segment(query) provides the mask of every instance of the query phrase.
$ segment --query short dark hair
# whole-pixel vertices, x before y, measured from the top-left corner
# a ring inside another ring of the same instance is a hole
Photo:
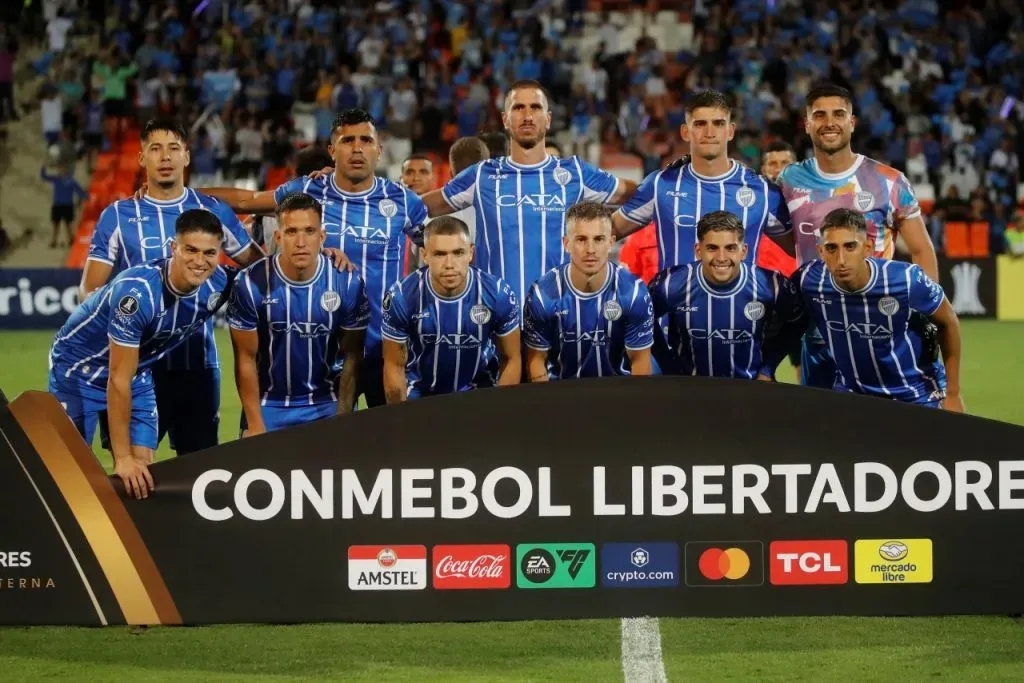
[[[309,210],[314,211],[317,215],[321,215],[322,211],[321,203],[313,197],[302,192],[292,192],[284,197],[277,205],[276,214],[278,221],[284,213],[303,210]]]
[[[736,234],[741,242],[745,237],[745,229],[741,220],[734,214],[728,211],[718,210],[704,215],[697,223],[697,235],[698,241],[702,241],[707,234],[711,232],[732,232]]]
[[[787,152],[796,157],[796,152],[791,144],[783,140],[775,140],[767,145],[762,152],[762,156],[769,153],[780,152]]]
[[[295,168],[296,176],[300,177],[304,177],[315,171],[318,171],[326,167],[334,166],[334,161],[324,147],[311,145],[298,150],[295,159]]]
[[[826,215],[820,227],[820,233],[823,237],[826,232],[832,229],[847,228],[863,234],[867,234],[867,226],[864,216],[859,212],[852,209],[844,208],[839,208],[833,210]]]
[[[420,153],[413,153],[404,159],[402,163],[403,170],[406,163],[411,161],[420,160],[425,161],[429,163],[433,166],[434,160],[428,155]]]
[[[164,131],[172,133],[180,139],[183,143],[187,145],[188,137],[183,125],[176,119],[168,117],[158,117],[149,120],[145,123],[140,134],[140,140],[145,143],[153,132]]]
[[[507,156],[508,152],[508,139],[505,130],[498,132],[481,133],[478,137],[485,143],[489,151],[489,158],[495,158]]]
[[[613,209],[605,204],[593,201],[585,201],[574,204],[565,214],[565,224],[567,228],[570,224],[578,221],[605,220],[610,226],[612,222]]]
[[[196,209],[185,210],[177,218],[175,222],[175,233],[178,238],[189,234],[198,232],[218,237],[223,237],[223,226],[217,215],[205,209]]]
[[[376,131],[377,125],[373,117],[364,109],[353,108],[345,110],[336,116],[332,122],[331,129],[331,133],[332,139],[339,128],[367,123],[373,126]]]
[[[530,79],[521,79],[513,82],[508,88],[505,95],[503,105],[503,109],[507,109],[510,97],[514,91],[524,89],[535,89],[540,90],[544,98],[546,105],[550,106],[550,98],[546,89],[540,82]]]
[[[553,147],[556,151],[558,156],[561,157],[563,156],[563,152],[561,146],[556,142],[552,140],[545,140],[545,148],[549,147]]]
[[[812,87],[805,99],[805,107],[810,110],[816,100],[826,97],[837,97],[843,99],[852,110],[853,106],[853,98],[850,91],[838,85],[831,83],[821,83]]]
[[[449,151],[449,158],[451,174],[456,175],[474,164],[487,159],[491,156],[488,146],[480,137],[468,136],[456,140],[452,145]]]
[[[469,226],[463,221],[453,216],[448,215],[432,219],[426,224],[424,231],[424,244],[432,235],[453,235],[464,234],[468,240],[470,236]]]
[[[707,89],[692,93],[686,100],[684,107],[685,113],[688,118],[696,108],[707,107],[721,109],[727,112],[731,118],[734,105],[731,97],[720,91],[712,89]]]

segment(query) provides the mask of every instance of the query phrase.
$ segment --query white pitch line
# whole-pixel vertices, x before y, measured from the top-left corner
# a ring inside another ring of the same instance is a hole
[[[667,683],[667,679],[662,655],[659,622],[657,618],[649,617],[639,617],[637,618],[623,618],[621,622],[622,666],[625,683]]]

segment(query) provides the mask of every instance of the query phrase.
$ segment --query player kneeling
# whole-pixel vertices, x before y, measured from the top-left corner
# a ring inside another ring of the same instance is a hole
[[[439,217],[426,224],[422,255],[427,264],[390,288],[382,303],[383,318],[382,325],[385,394],[389,404],[425,396],[459,392],[476,388],[517,384],[521,375],[520,345],[520,309],[514,293],[505,282],[470,265],[474,254],[467,225],[454,217]],[[495,375],[495,352],[500,355],[500,364]]]
[[[354,408],[356,384],[370,312],[362,279],[356,273],[336,271],[328,257],[321,254],[324,238],[320,203],[308,194],[294,193],[283,198],[276,210],[277,226],[274,235],[278,253],[249,267],[239,275],[228,314],[234,351],[236,383],[243,407],[242,436],[251,436],[349,412]]]
[[[659,331],[656,356],[665,373],[750,379],[771,380],[789,345],[803,333],[806,323],[795,287],[780,273],[745,263],[748,248],[745,242],[744,228],[738,217],[726,211],[715,211],[705,215],[697,224],[696,262],[672,267],[658,274],[650,284],[655,317],[667,316],[665,327]]]
[[[218,217],[205,209],[190,209],[177,216],[171,257],[126,269],[107,284],[94,292],[77,308],[57,334],[50,352],[49,392],[56,396],[86,442],[91,444],[100,413],[107,411],[115,474],[121,478],[128,494],[144,499],[155,485],[148,469],[158,442],[158,413],[150,366],[205,325],[226,300],[233,276],[218,265],[224,231]]]
[[[566,216],[567,233],[562,242],[570,257],[570,263],[551,270],[530,288],[524,313],[524,330],[531,382],[570,378],[622,375],[650,375],[652,371],[650,349],[653,342],[653,316],[650,296],[645,283],[625,268],[609,262],[612,228],[611,209],[593,202],[582,202],[569,209]]]
[[[961,343],[958,319],[941,287],[914,264],[871,257],[863,214],[849,209],[835,209],[826,216],[820,228],[818,252],[821,259],[802,266],[793,276],[815,325],[826,342],[837,366],[836,389],[961,412],[965,410],[959,384]],[[943,357],[939,362],[935,336]]]

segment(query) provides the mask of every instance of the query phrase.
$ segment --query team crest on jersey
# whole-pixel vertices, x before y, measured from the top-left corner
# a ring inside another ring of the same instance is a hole
[[[862,191],[857,193],[855,199],[856,207],[862,212],[866,212],[871,209],[874,203],[874,197],[870,192]]]
[[[320,304],[324,311],[332,313],[340,307],[341,301],[340,295],[334,291],[325,291],[321,297]]]
[[[759,301],[751,301],[744,306],[744,316],[751,321],[757,321],[764,317],[765,313],[765,305]]]
[[[737,190],[735,198],[740,207],[747,208],[751,207],[755,201],[755,193],[750,187],[744,187]]]
[[[380,213],[386,218],[393,218],[397,213],[397,205],[393,200],[387,199],[382,199],[378,206]]]
[[[119,301],[117,307],[119,314],[126,316],[131,316],[138,312],[139,308],[139,301],[135,296],[129,295],[125,295]]]
[[[878,310],[885,315],[890,316],[894,315],[900,309],[900,304],[896,298],[889,296],[884,296],[878,301]]]
[[[568,169],[560,168],[556,168],[554,172],[554,179],[556,183],[562,186],[567,185],[570,181],[572,176]]]
[[[220,302],[221,298],[221,292],[213,292],[208,299],[207,304],[207,309],[211,312],[215,310],[218,306]]]
[[[382,302],[382,310],[386,312],[390,310],[392,302],[392,295],[391,291],[387,291],[384,295]]]
[[[489,308],[482,304],[476,304],[470,310],[470,318],[475,324],[482,325],[490,321],[492,314]]]
[[[606,301],[603,307],[603,314],[606,319],[613,322],[621,318],[623,311],[622,307],[615,299]]]

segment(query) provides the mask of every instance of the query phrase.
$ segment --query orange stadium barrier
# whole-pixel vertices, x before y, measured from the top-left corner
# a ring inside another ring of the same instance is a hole
[[[947,222],[945,226],[945,255],[951,258],[983,258],[990,255],[990,247],[989,243],[990,227],[988,222]]]

